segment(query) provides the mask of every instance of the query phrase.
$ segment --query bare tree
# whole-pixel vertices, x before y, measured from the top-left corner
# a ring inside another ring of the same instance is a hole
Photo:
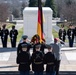
[[[66,21],[73,24],[76,24],[76,0],[55,0],[56,5],[57,9],[57,13],[58,17],[60,17],[62,21],[68,20]]]
[[[12,12],[12,13],[15,18],[19,18],[20,15],[19,10],[20,9],[14,8]]]
[[[24,8],[28,6],[27,3],[28,2],[22,2],[21,9],[21,17],[23,17],[23,12]]]
[[[1,23],[6,22],[7,18],[8,18],[9,12],[8,5],[4,3],[1,3],[0,6],[0,23],[3,24]]]
[[[62,8],[65,4],[65,0],[54,0],[56,5],[57,13],[57,17],[60,17],[60,13]]]
[[[73,3],[69,5],[64,5],[61,10],[60,15],[60,17],[64,19],[65,21],[65,19],[69,22],[73,24],[76,24],[76,3]]]

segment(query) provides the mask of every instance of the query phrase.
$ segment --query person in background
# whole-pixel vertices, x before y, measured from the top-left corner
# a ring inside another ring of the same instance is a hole
[[[16,47],[16,43],[18,32],[15,28],[15,26],[12,26],[12,31],[11,29],[10,33],[11,45],[12,47]]]
[[[8,28],[7,30],[6,27],[6,23],[5,25],[4,23],[3,28],[1,31],[1,38],[3,47],[7,47],[7,43],[9,32]]]
[[[20,43],[19,44],[17,48],[17,55],[22,52],[22,46],[23,44],[27,44],[27,52],[29,52],[29,51],[32,46],[30,43],[27,42],[29,42],[28,37],[27,35],[23,35],[22,38],[22,42]]]
[[[0,40],[1,38],[1,26],[0,28]]]
[[[28,47],[27,44],[22,44],[22,52],[18,54],[16,62],[17,62],[18,65],[19,63],[19,68],[18,69],[20,73],[20,75],[29,75],[30,69],[31,59],[30,55],[27,51],[28,48],[26,47]]]
[[[36,50],[32,55],[31,59],[32,65],[32,70],[34,71],[34,75],[43,75],[44,66],[43,61],[43,54],[40,50],[41,45],[37,45],[35,46]]]
[[[60,39],[65,42],[66,36],[66,30],[64,28],[64,24],[63,26],[62,24],[61,29],[59,29],[58,36],[59,34],[59,39]]]
[[[69,29],[67,30],[67,34],[69,42],[69,47],[73,47],[74,40],[74,36],[75,32],[74,34],[74,29],[72,25],[69,25]]]
[[[53,49],[52,51],[55,55],[57,60],[56,61],[56,75],[59,75],[59,69],[60,65],[61,57],[60,44],[58,43],[58,39],[56,38],[54,38],[54,43],[52,44],[51,45]]]
[[[1,26],[0,28],[0,37],[1,35]]]
[[[75,42],[76,44],[76,27],[75,25],[74,32],[74,36]]]

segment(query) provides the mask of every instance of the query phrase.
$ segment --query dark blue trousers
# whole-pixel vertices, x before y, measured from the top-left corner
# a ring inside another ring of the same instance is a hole
[[[74,39],[68,38],[69,40],[69,47],[73,47],[73,45]]]
[[[43,75],[43,72],[34,72],[34,75]]]
[[[20,75],[29,75],[29,71],[20,71]]]
[[[46,75],[56,75],[56,73],[54,72],[46,72]]]

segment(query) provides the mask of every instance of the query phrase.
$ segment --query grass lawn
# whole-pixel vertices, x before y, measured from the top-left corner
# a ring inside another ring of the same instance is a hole
[[[66,29],[67,30],[69,26],[68,25],[64,25],[64,29]],[[61,29],[61,25],[63,25],[64,24],[58,24],[57,27],[58,25]]]
[[[19,42],[20,41],[23,34],[23,28],[22,28],[18,30],[17,42]]]
[[[13,27],[11,26],[15,26],[15,24],[13,23],[3,23],[1,24],[0,22],[0,26],[2,29],[2,25],[6,24],[6,28],[8,29]]]
[[[58,38],[58,32],[56,32],[53,28],[52,31],[54,38]]]
[[[8,23],[6,27],[8,29],[13,27],[11,26],[15,26],[16,25],[12,23]]]

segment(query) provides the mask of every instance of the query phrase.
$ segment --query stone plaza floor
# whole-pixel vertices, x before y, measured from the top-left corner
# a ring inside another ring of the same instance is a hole
[[[16,50],[18,49],[14,48],[9,48],[11,47],[7,48],[0,48],[0,71],[18,71],[18,65],[16,63],[16,58],[17,54],[16,56],[17,52]],[[74,47],[73,49],[68,47],[69,48],[63,48],[61,51],[61,60],[60,71],[76,71],[76,48]],[[32,53],[32,50],[30,50],[30,53]]]

